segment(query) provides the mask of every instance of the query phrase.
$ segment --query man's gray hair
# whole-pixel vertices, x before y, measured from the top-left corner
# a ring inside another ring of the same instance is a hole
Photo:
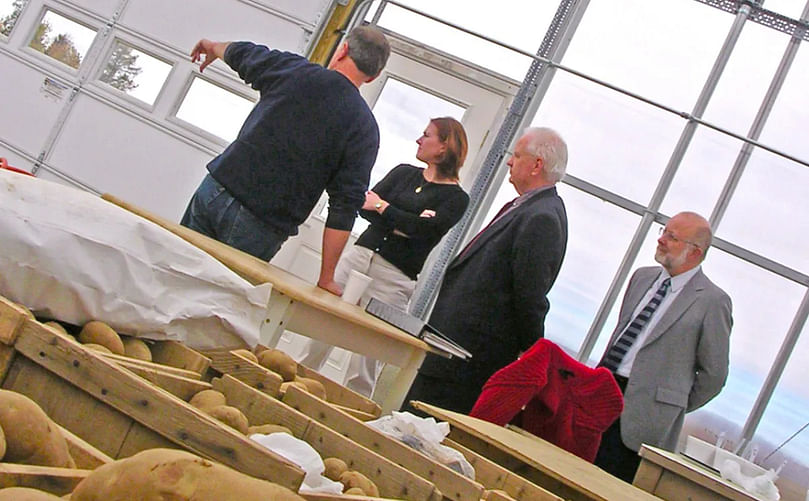
[[[369,77],[376,77],[382,70],[387,62],[390,52],[390,46],[388,41],[380,29],[372,26],[360,26],[353,29],[349,34],[346,39],[348,46],[348,54],[360,71]]]
[[[526,148],[527,152],[542,159],[545,167],[546,175],[549,181],[555,183],[561,180],[565,174],[568,157],[568,152],[566,143],[556,131],[550,128],[544,127],[530,127],[525,130],[524,135],[528,137]]]

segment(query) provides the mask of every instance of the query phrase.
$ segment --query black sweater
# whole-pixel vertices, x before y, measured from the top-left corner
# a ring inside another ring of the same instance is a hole
[[[438,243],[446,232],[460,220],[469,202],[469,197],[458,184],[444,184],[428,183],[423,176],[424,169],[402,163],[396,167],[377,184],[373,189],[381,198],[390,204],[381,215],[374,211],[361,210],[360,215],[372,224],[359,238],[356,244],[373,250],[398,268],[414,281],[420,272],[429,253]],[[420,217],[425,210],[435,211],[435,217]],[[394,234],[395,229],[409,237]]]
[[[297,227],[306,219],[324,190],[329,193],[329,212],[326,227],[349,231],[362,204],[379,145],[379,133],[375,119],[356,87],[342,74],[311,63],[299,55],[273,50],[247,42],[234,42],[227,47],[224,59],[247,83],[260,92],[260,99],[245,121],[235,141],[207,165],[213,178],[225,187],[229,193],[262,220],[274,228],[289,235],[297,235]]]

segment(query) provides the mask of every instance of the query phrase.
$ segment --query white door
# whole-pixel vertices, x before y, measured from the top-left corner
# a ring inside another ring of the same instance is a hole
[[[462,185],[469,190],[490,142],[490,131],[496,131],[518,88],[518,83],[508,80],[413,44],[391,37],[392,52],[385,70],[375,81],[362,87],[360,92],[371,105],[380,128],[381,141],[379,154],[371,175],[370,186],[383,178],[392,168],[401,163],[421,164],[415,157],[417,147],[416,140],[422,133],[430,118],[449,115],[462,122],[468,135],[469,147],[467,159],[460,176]],[[310,217],[299,229],[299,235],[287,241],[271,262],[315,284],[319,272],[322,233],[327,212],[327,197],[325,193]],[[335,350],[323,371],[325,375],[341,382],[347,355],[343,350]],[[300,352],[302,338],[288,334],[282,337],[279,347],[295,358]],[[349,246],[368,225],[365,221],[357,218]]]

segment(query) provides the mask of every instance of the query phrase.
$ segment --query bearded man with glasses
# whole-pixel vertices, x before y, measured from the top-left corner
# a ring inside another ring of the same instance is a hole
[[[729,296],[705,276],[700,266],[712,241],[712,231],[707,220],[694,212],[682,212],[671,218],[660,234],[654,258],[661,266],[639,268],[631,277],[624,297],[617,326],[599,365],[611,370],[624,395],[624,409],[620,417],[603,435],[595,464],[627,482],[631,483],[640,461],[637,451],[642,443],[674,451],[686,414],[704,405],[719,393],[726,381],[729,363],[729,339],[732,323],[732,306]]]

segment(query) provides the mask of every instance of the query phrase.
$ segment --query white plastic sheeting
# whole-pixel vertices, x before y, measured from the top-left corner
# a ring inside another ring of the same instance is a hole
[[[80,325],[90,320],[99,320],[107,323],[120,333],[155,339],[171,339],[181,341],[194,348],[207,348],[256,344],[272,285],[253,286],[206,253],[157,225],[86,192],[21,174],[0,170],[0,295],[27,306],[37,315]]]

